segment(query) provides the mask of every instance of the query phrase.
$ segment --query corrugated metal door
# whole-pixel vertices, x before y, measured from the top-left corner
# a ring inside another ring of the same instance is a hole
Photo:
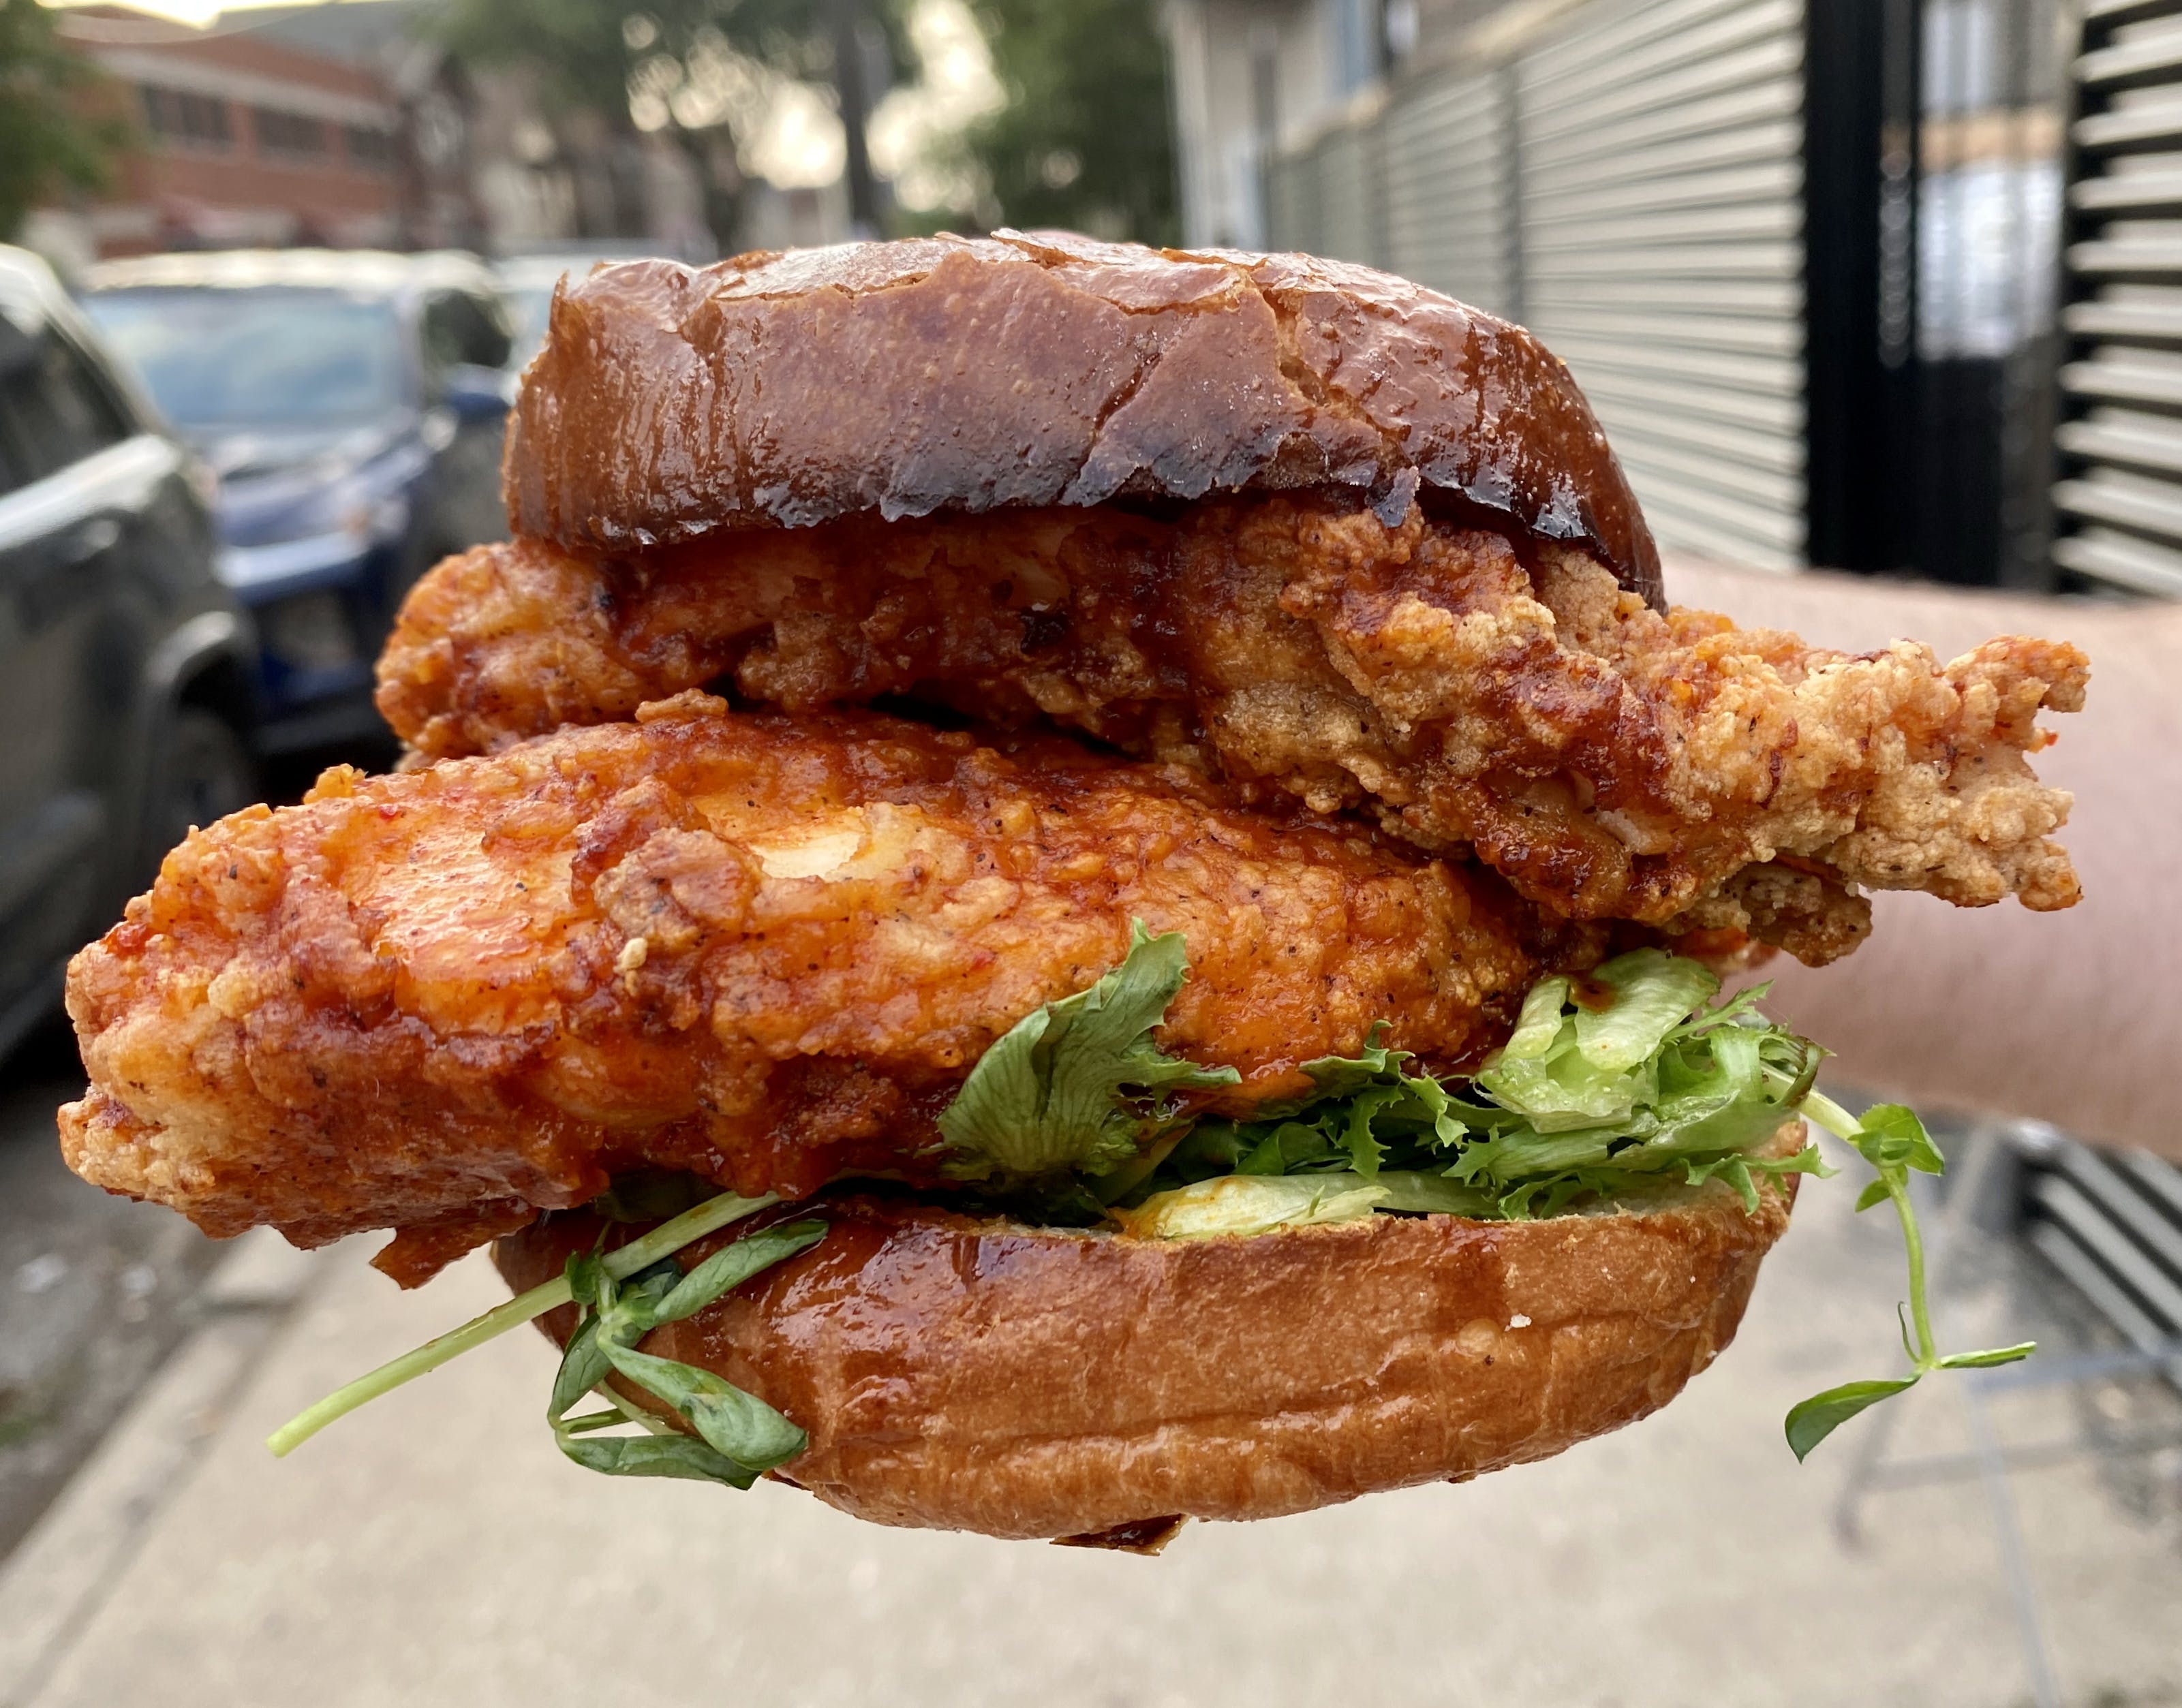
[[[1382,266],[1382,168],[1378,159],[1379,139],[1376,122],[1343,122],[1329,126],[1308,145],[1276,159],[1267,176],[1268,206],[1272,246]]]
[[[1316,146],[1321,192],[1319,219],[1327,255],[1357,258],[1368,263],[1376,259],[1377,172],[1372,157],[1376,139],[1371,128],[1346,125],[1330,131]]]
[[[2066,417],[2056,434],[2064,474],[2053,495],[2065,526],[2053,549],[2057,565],[2096,583],[2169,596],[2182,595],[2182,3],[2085,0],[2085,51],[2076,64],[2080,113],[2073,131],[2077,169],[2070,190],[2070,298],[2062,320],[2076,348],[2062,371]]]
[[[1523,318],[1569,364],[1593,403],[1663,544],[1783,569],[1803,563],[1806,533],[1801,119],[1803,15],[1801,0],[1604,0],[1581,9],[1560,33],[1521,53],[1515,67]]]
[[[1383,164],[1384,264],[1388,269],[1477,307],[1504,315],[1517,312],[1517,270],[1513,249],[1511,192],[1512,86],[1505,73],[1450,77],[1405,89],[1389,104],[1380,125]]]
[[[1299,250],[1325,254],[1321,213],[1323,198],[1319,149],[1315,146],[1277,158],[1268,171],[1266,185],[1267,217],[1270,246],[1277,250]]]

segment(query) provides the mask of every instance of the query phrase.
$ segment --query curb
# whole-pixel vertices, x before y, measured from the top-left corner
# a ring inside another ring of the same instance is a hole
[[[199,1302],[208,1318],[168,1357],[0,1570],[0,1708],[30,1708],[58,1661],[112,1590],[140,1536],[187,1478],[273,1334],[324,1267],[322,1254],[296,1251],[268,1227],[244,1234],[200,1291]]]

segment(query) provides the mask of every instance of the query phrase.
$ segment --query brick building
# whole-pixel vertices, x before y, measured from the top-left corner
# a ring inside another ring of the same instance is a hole
[[[97,6],[69,11],[55,21],[62,33],[115,81],[114,98],[131,105],[142,145],[124,162],[111,191],[72,212],[82,246],[102,257],[179,248],[320,244],[335,247],[394,246],[404,239],[405,179],[414,174],[409,118],[389,82],[371,66],[298,49],[253,26],[251,13],[231,14],[204,30],[116,7]]]
[[[696,257],[713,253],[699,174],[684,151],[659,135],[613,135],[590,113],[554,112],[521,68],[470,67],[436,42],[430,25],[436,0],[304,0],[227,12],[199,28],[110,4],[73,7],[55,15],[56,30],[112,80],[103,96],[132,119],[139,143],[106,193],[33,211],[21,238],[67,269],[95,259],[174,249],[307,246],[515,253],[637,240],[666,253]],[[751,198],[750,221],[762,241],[812,240],[826,234],[829,202],[760,185]]]

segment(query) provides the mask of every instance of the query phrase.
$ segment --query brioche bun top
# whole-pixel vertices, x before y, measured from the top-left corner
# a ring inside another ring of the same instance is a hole
[[[1397,521],[1417,497],[1466,507],[1518,532],[1588,547],[1652,604],[1661,602],[1657,549],[1594,416],[1565,368],[1525,330],[1404,280],[1360,266],[1300,256],[1161,250],[1059,234],[1000,232],[988,239],[941,237],[745,255],[700,269],[663,260],[609,265],[557,292],[546,345],[529,368],[507,439],[504,484],[512,528],[574,550],[627,551],[728,528],[809,526],[866,511],[889,519],[1011,506],[1178,501],[1241,491],[1326,489],[1353,495]]]

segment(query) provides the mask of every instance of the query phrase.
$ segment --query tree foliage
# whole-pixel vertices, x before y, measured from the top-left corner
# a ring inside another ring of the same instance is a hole
[[[961,142],[990,187],[989,213],[1016,225],[1072,227],[1099,235],[1169,242],[1178,239],[1175,167],[1163,47],[1155,24],[1156,0],[971,0],[1007,98],[1005,108],[975,124]],[[667,115],[667,132],[688,150],[715,190],[708,197],[710,222],[723,246],[734,240],[735,196],[714,170],[728,123],[707,100],[723,47],[781,76],[830,83],[844,8],[880,32],[896,74],[915,64],[905,24],[917,0],[449,0],[438,27],[447,46],[473,63],[528,67],[550,108],[594,114],[612,135],[633,134],[630,97]]]
[[[524,64],[537,71],[547,97],[627,124],[629,91],[640,74],[648,80],[678,74],[685,80],[698,76],[695,63],[712,42],[723,42],[788,75],[822,80],[830,69],[819,6],[811,0],[451,0],[442,15],[440,30],[451,48],[482,64]]]
[[[33,206],[67,187],[93,191],[107,183],[114,156],[129,141],[129,126],[102,108],[99,75],[94,67],[56,36],[52,14],[33,0],[0,0],[0,240],[14,235]]]
[[[734,185],[719,183],[712,163],[723,146],[732,148],[730,117],[717,107],[723,51],[785,77],[825,85],[833,80],[834,32],[840,7],[878,28],[894,65],[904,64],[903,0],[449,0],[437,26],[449,48],[476,64],[528,68],[551,108],[593,114],[612,135],[633,133],[632,97],[642,97],[664,113],[666,132],[689,152],[716,194],[708,195],[709,221],[723,246],[734,240]]]
[[[975,127],[965,141],[983,169],[1005,222],[1020,227],[1061,227],[1155,243],[1179,241],[1176,167],[1164,49],[1156,25],[1156,0],[977,0],[977,8],[1008,104]]]

